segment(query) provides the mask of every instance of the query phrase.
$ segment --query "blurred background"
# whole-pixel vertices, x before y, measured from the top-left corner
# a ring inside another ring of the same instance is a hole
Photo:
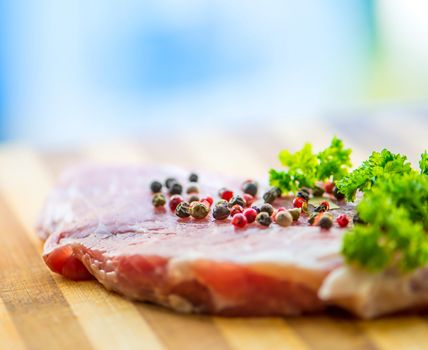
[[[346,119],[362,116],[374,120],[395,112],[416,115],[419,122],[428,120],[428,2],[400,0],[244,1],[204,1],[188,0],[138,1],[134,0],[106,1],[0,0],[0,141],[22,141],[49,147],[58,147],[119,137],[141,138],[167,131],[171,133],[213,127],[238,128],[242,125],[264,125],[278,121],[294,123],[315,118],[338,118],[346,130]],[[428,143],[421,141],[421,149]]]

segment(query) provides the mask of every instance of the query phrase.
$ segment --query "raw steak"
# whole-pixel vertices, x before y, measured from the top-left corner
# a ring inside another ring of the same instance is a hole
[[[370,318],[396,311],[425,308],[428,304],[428,267],[421,268],[404,276],[392,270],[372,274],[344,265],[339,253],[343,231],[336,227],[325,233],[317,227],[309,227],[303,218],[294,226],[283,228],[276,225],[264,229],[255,224],[248,225],[246,229],[234,229],[229,221],[216,223],[211,216],[205,220],[180,219],[168,210],[155,210],[151,203],[150,180],[175,176],[184,184],[188,173],[176,168],[83,166],[65,173],[49,197],[39,222],[38,233],[46,241],[43,254],[46,263],[52,270],[74,280],[95,278],[107,288],[132,299],[156,303],[183,312],[207,313],[231,316],[256,315],[294,315],[318,312],[330,305],[336,305],[348,310],[363,318]],[[219,187],[228,186],[238,190],[239,182],[211,174],[201,174],[201,193],[215,196]],[[333,211],[335,215],[352,210],[353,206],[345,206]],[[291,205],[279,201],[278,205]]]

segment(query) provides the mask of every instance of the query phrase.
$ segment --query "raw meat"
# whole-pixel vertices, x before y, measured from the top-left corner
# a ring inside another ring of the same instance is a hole
[[[183,184],[189,172],[174,168],[83,166],[65,173],[49,197],[38,224],[38,234],[46,240],[43,255],[48,267],[70,279],[80,280],[94,277],[108,289],[132,299],[152,302],[183,312],[207,313],[232,316],[245,315],[295,315],[322,311],[327,304],[318,297],[318,291],[327,275],[343,263],[339,251],[343,230],[335,228],[323,233],[318,227],[308,227],[304,222],[286,229],[275,225],[265,229],[253,224],[244,229],[237,230],[228,222],[215,222],[211,217],[203,220],[180,219],[168,210],[156,210],[152,207],[149,184],[152,179],[162,180],[171,175],[179,178]],[[220,187],[227,186],[238,189],[239,183],[225,177],[201,173],[201,193],[215,196]]]

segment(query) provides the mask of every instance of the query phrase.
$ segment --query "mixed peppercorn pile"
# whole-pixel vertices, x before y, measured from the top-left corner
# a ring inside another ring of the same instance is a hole
[[[282,196],[281,188],[273,186],[262,195],[262,200],[258,199],[259,185],[255,180],[247,180],[242,184],[239,194],[229,188],[221,188],[218,192],[218,200],[214,205],[214,199],[210,196],[202,196],[199,192],[198,182],[199,178],[197,174],[191,173],[188,179],[188,185],[186,189],[186,201],[183,194],[183,185],[176,179],[172,177],[165,179],[164,184],[168,195],[162,194],[163,184],[159,181],[154,181],[149,185],[153,195],[152,202],[155,208],[163,208],[168,203],[169,209],[180,218],[192,218],[196,220],[201,220],[211,215],[217,221],[224,221],[230,219],[231,224],[238,228],[243,228],[249,224],[255,223],[263,227],[269,227],[272,223],[283,227],[287,227],[298,221],[302,214],[306,216],[309,224],[328,230],[333,226],[333,215],[329,212],[330,208],[329,202],[325,200],[315,207],[308,205],[310,197],[322,196],[326,192],[338,199],[343,200],[343,198],[330,181],[319,185],[314,189],[303,188],[298,191],[292,202],[292,208],[278,207],[273,206],[274,202]],[[344,213],[336,219],[337,225],[341,227],[346,227],[350,221]],[[262,204],[254,205],[256,201]]]

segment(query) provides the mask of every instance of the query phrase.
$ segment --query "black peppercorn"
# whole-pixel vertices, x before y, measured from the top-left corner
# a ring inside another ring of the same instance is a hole
[[[253,209],[258,213],[260,213],[260,208],[254,205],[253,207],[252,205],[252,209]]]
[[[271,204],[267,203],[263,204],[260,208],[260,212],[264,212],[268,213],[269,217],[270,216],[273,214],[274,210],[273,206]]]
[[[199,190],[198,186],[194,185],[191,185],[187,188],[186,193],[188,194],[195,193],[199,193]]]
[[[177,179],[172,177],[170,177],[165,180],[165,186],[168,188],[166,189],[170,189],[171,185],[175,182],[177,182]]]
[[[190,206],[188,202],[184,202],[184,201],[177,205],[176,210],[175,212],[178,217],[182,218],[186,218],[190,216]]]
[[[321,197],[324,193],[325,192],[323,188],[319,186],[314,186],[314,189],[313,187],[312,192],[313,196],[317,197]]]
[[[274,200],[278,198],[277,192],[273,190],[268,190],[270,191],[265,192],[263,196],[263,199],[265,203],[269,203],[269,204],[274,202]]]
[[[231,198],[228,205],[230,207],[232,207],[237,204],[238,205],[242,206],[240,207],[245,207],[246,203],[246,202],[241,196],[237,195]]]
[[[166,199],[164,195],[160,193],[157,193],[153,196],[152,201],[153,206],[157,207],[161,207],[165,205],[166,203]]]
[[[214,219],[219,220],[224,220],[229,217],[230,213],[230,212],[229,208],[225,205],[223,205],[219,204],[221,205],[216,205],[213,210],[213,215]]]
[[[275,186],[271,188],[271,192],[272,191],[276,194],[277,198],[281,197],[282,193],[282,191],[279,187],[275,187]]]
[[[176,194],[181,195],[183,190],[182,185],[177,182],[174,182],[170,183],[169,191],[170,195],[174,195]]]
[[[256,182],[245,182],[242,188],[243,192],[249,194],[253,196],[256,196],[258,191],[258,186]]]
[[[337,200],[342,200],[346,197],[345,196],[343,193],[339,192],[338,188],[335,186],[333,190],[333,194]]]
[[[188,180],[190,181],[188,182],[198,182],[198,175],[195,173],[191,173],[189,176]]]
[[[161,192],[162,188],[162,183],[161,183],[158,181],[153,181],[152,183],[151,181],[150,188],[153,193],[156,193]]]
[[[191,203],[197,201],[201,200],[200,199],[200,198],[197,194],[193,194],[188,198],[188,202]]]
[[[323,212],[327,211],[328,208],[327,207],[324,203],[321,203],[321,204],[317,206],[314,210],[314,212],[320,213]]]
[[[266,212],[260,212],[256,217],[256,222],[263,226],[268,226],[271,224],[272,220],[270,215]]]
[[[333,225],[333,221],[331,216],[329,215],[323,215],[319,221],[318,224],[322,229],[330,229]]]
[[[308,223],[311,225],[313,225],[317,216],[321,214],[314,212],[312,213],[311,213],[308,219]]]
[[[353,224],[366,224],[366,222],[364,222],[361,218],[357,212],[353,217]]]
[[[304,199],[306,201],[310,200],[309,199],[309,193],[307,191],[301,190],[297,192],[296,197],[300,197]]]

